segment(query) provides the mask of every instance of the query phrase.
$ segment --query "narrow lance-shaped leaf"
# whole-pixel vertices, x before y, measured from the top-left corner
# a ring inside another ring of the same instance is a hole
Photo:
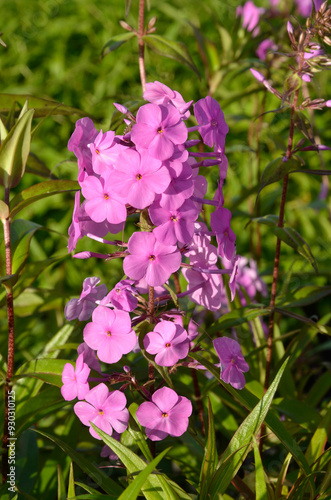
[[[299,169],[302,164],[297,158],[293,157],[286,161],[285,162],[283,156],[282,158],[278,158],[270,162],[265,169],[262,174],[260,186],[257,196],[258,197],[263,188],[269,185],[279,181],[283,179],[286,175],[292,171]]]
[[[110,500],[116,500],[123,490],[124,489],[120,486],[103,472],[89,460],[83,456],[83,454],[77,452],[64,442],[57,437],[58,436],[53,436],[46,432],[41,430],[33,429],[37,433],[51,440],[65,452],[86,474],[108,494],[107,498]]]
[[[218,459],[216,446],[215,433],[214,419],[213,414],[213,410],[209,397],[208,399],[208,435],[204,458],[201,470],[201,475],[200,484],[201,482],[199,499],[201,500],[205,499],[209,487],[210,481],[216,469]]]
[[[151,34],[143,36],[143,40],[149,48],[158,54],[175,60],[178,62],[187,66],[195,72],[200,79],[200,74],[189,53],[186,46],[180,42],[168,40],[158,35],[152,35]]]
[[[19,118],[2,143],[0,147],[0,183],[6,188],[16,187],[24,174],[26,164],[30,149],[31,135],[31,124],[34,110],[29,110],[24,115]]]
[[[209,490],[209,498],[216,498],[218,493],[223,494],[226,490],[232,479],[236,474],[251,448],[253,437],[256,437],[271,405],[275,393],[288,361],[288,358],[280,368],[268,390],[252,411],[242,423],[234,435],[221,458],[221,462],[211,482]]]
[[[260,454],[256,439],[254,439],[253,442],[254,453],[255,469],[255,482],[256,500],[268,500],[267,487],[265,479],[263,465]]]
[[[128,33],[123,33],[119,35],[117,35],[111,38],[104,46],[101,53],[102,57],[104,57],[109,53],[115,50],[135,36],[136,36],[135,33],[130,32]]]
[[[51,109],[51,115],[71,115],[76,114],[93,118],[93,116],[85,111],[62,104],[52,100],[36,97],[26,94],[10,94],[0,93],[0,113],[8,114],[13,104],[18,103],[22,108],[28,98],[30,108],[35,110],[34,117],[37,118],[43,117],[49,115]],[[14,113],[18,116],[19,112]]]
[[[286,244],[294,249],[310,263],[313,267],[316,273],[318,273],[317,263],[313,255],[309,246],[306,242],[300,235],[297,231],[289,227],[285,227],[281,228],[277,227],[273,229],[275,235]]]

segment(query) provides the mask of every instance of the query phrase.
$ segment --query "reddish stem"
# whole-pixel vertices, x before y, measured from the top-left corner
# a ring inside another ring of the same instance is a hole
[[[144,18],[145,4],[145,0],[139,0],[139,8],[138,31],[138,35],[139,57],[139,67],[141,83],[143,92],[145,91],[146,79],[145,63],[144,56],[144,42],[142,37],[144,36]]]
[[[9,441],[8,420],[9,413],[8,402],[8,396],[11,389],[11,379],[14,373],[15,334],[14,325],[14,312],[12,286],[6,286],[7,300],[8,334],[8,346],[7,367],[7,371],[5,387],[5,400],[4,425],[3,446],[4,450],[2,467],[3,483],[6,483],[8,472],[8,452],[9,450],[8,445]],[[5,246],[6,266],[6,272],[7,276],[12,274],[11,240],[10,227],[10,219],[8,218],[3,221]],[[10,193],[9,188],[5,188],[5,202],[9,207],[9,195]]]

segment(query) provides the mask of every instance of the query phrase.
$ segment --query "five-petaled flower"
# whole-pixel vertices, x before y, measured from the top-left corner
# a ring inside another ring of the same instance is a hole
[[[216,352],[220,359],[220,364],[221,372],[220,376],[223,381],[230,384],[237,389],[242,389],[245,384],[245,378],[243,373],[248,371],[249,367],[243,357],[239,343],[233,339],[225,337],[214,339],[213,344]]]
[[[179,396],[175,391],[167,387],[164,387],[154,392],[152,396],[152,401],[142,403],[137,410],[136,415],[140,424],[145,427],[147,437],[153,441],[158,441],[163,439],[169,435],[175,437],[181,436],[187,429],[189,422],[189,417],[192,412],[192,403],[185,397]]]

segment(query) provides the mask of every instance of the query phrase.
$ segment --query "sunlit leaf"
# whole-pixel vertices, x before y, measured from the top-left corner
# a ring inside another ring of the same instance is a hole
[[[110,39],[104,46],[101,53],[103,58],[104,57],[109,53],[115,50],[125,43],[131,39],[136,36],[135,33],[130,32],[126,32],[115,36]]]
[[[284,243],[293,248],[309,262],[313,267],[316,273],[318,272],[316,260],[312,254],[310,247],[297,231],[292,228],[288,227],[277,227],[273,229],[275,235],[284,242]]]

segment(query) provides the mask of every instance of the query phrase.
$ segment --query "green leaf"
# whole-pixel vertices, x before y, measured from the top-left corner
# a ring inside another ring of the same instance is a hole
[[[270,226],[277,226],[279,219],[278,215],[270,214],[261,217],[251,218],[249,222],[247,223],[246,228],[250,223],[254,222]]]
[[[73,462],[71,462],[70,465],[69,474],[68,493],[67,495],[68,499],[68,500],[73,497],[75,497],[75,488],[74,475],[73,466]]]
[[[21,95],[19,94],[8,94],[0,93],[0,113],[4,113],[7,114],[10,110],[12,103],[17,102],[22,108],[28,98],[29,103],[29,107],[34,109],[34,117],[37,118],[43,117],[49,115],[70,115],[77,114],[85,117],[86,116],[93,118],[93,115],[79,109],[68,106],[49,99],[47,99],[36,97],[26,94]]]
[[[105,491],[108,495],[109,500],[116,500],[123,490],[123,488],[105,474],[96,466],[88,459],[81,454],[72,449],[71,447],[61,440],[56,436],[53,436],[46,432],[38,429],[32,429],[37,433],[49,439],[62,449],[82,470],[84,472],[97,484]]]
[[[294,114],[294,123],[295,125],[311,143],[315,144],[315,142],[313,130],[312,126],[309,120],[302,111],[301,111],[296,110]]]
[[[255,466],[255,482],[256,500],[268,500],[267,488],[263,466],[259,450],[256,440],[255,438],[253,441],[254,456]]]
[[[125,43],[131,39],[136,36],[135,33],[130,32],[126,32],[115,36],[110,39],[104,46],[101,53],[102,57],[104,57],[109,53],[115,50]]]
[[[210,336],[221,331],[227,328],[231,328],[249,322],[255,318],[264,316],[270,314],[270,310],[266,308],[260,304],[256,304],[256,307],[252,308],[252,304],[249,306],[243,307],[229,312],[223,315],[214,323],[207,329]]]
[[[24,174],[26,164],[30,149],[31,137],[31,126],[34,110],[30,108],[24,115],[20,117],[1,144],[0,149],[0,183],[6,188],[16,187]]]
[[[50,386],[35,396],[34,396],[17,404],[16,413],[16,436],[20,435],[24,430],[38,422],[44,417],[53,413],[57,409],[62,407],[68,404],[68,402],[64,400],[58,387]]]
[[[293,292],[289,293],[288,292],[285,296],[281,296],[276,299],[276,305],[278,306],[282,305],[284,307],[303,307],[311,304],[318,301],[331,294],[331,286],[327,286],[321,287],[313,285],[307,285],[299,288]]]
[[[213,414],[213,410],[209,397],[208,400],[208,430],[207,445],[206,445],[204,458],[201,469],[200,478],[200,489],[199,500],[202,500],[206,498],[210,482],[213,476],[216,469],[218,459],[216,446],[215,433],[214,419]]]
[[[65,364],[69,363],[73,365],[73,361],[66,360],[46,358],[47,359],[38,359],[26,362],[19,368],[13,378],[14,380],[18,380],[22,378],[29,377],[34,377],[44,381],[50,384],[58,387],[62,387],[62,372]]]
[[[289,227],[285,227],[281,228],[277,227],[273,229],[274,234],[287,245],[293,248],[309,262],[313,267],[316,273],[318,273],[317,264],[309,246],[306,242],[300,235],[297,231]]]
[[[153,457],[145,437],[138,422],[136,418],[136,411],[139,405],[136,403],[132,403],[129,408],[130,416],[129,425],[127,431],[132,437],[136,445],[138,445],[144,456],[147,460],[152,461]]]
[[[280,421],[278,415],[271,410],[266,416],[265,421],[267,425],[278,438],[289,452],[292,453],[293,457],[306,475],[310,474],[311,470],[307,461],[301,449]],[[220,379],[219,372],[215,367],[214,364],[206,360],[201,355],[191,351],[190,356],[206,367],[212,374],[227,390],[233,398],[237,400],[249,410],[252,410],[256,404],[258,400],[254,395],[245,388],[239,391],[233,389],[230,385],[226,384]]]
[[[64,479],[62,470],[59,464],[57,464],[57,469],[58,485],[57,496],[57,500],[66,500],[66,493]]]
[[[309,444],[305,454],[307,460],[309,464],[314,463],[320,456],[324,450],[326,444],[331,430],[331,408],[329,408],[324,416],[320,421],[316,430]]]
[[[165,283],[163,286],[169,293],[176,308],[178,309],[179,307],[178,298],[176,293],[169,285]]]
[[[116,453],[125,466],[128,472],[132,474],[142,471],[146,467],[146,463],[132,451],[107,434],[105,433],[91,422],[93,428],[107,445]],[[177,498],[175,494],[171,496],[164,496],[164,484],[160,481],[160,477],[156,474],[151,474],[146,480],[141,489],[147,500],[163,500],[164,498],[175,499]],[[168,490],[167,494],[169,494]]]
[[[209,490],[209,498],[215,498],[218,493],[223,494],[226,490],[232,479],[236,474],[251,448],[253,437],[257,437],[260,428],[268,412],[279,383],[288,361],[288,358],[280,368],[268,390],[252,411],[242,423],[234,435],[225,451],[221,457],[220,464],[212,479]]]
[[[158,54],[175,60],[178,62],[187,66],[195,72],[200,79],[200,74],[189,53],[186,47],[183,43],[179,42],[173,41],[168,40],[158,35],[149,34],[142,37],[147,46],[152,50]]]
[[[141,490],[149,475],[151,474],[158,464],[168,452],[172,448],[167,448],[162,452],[151,462],[142,470],[134,480],[124,491],[117,500],[136,500]]]
[[[292,454],[288,453],[284,461],[280,472],[277,481],[275,488],[275,497],[276,499],[281,497],[282,488],[286,477],[288,468],[290,464],[292,458]]]
[[[5,139],[8,134],[8,131],[6,127],[0,117],[0,144]]]
[[[32,173],[32,174],[47,178],[48,179],[56,179],[56,176],[53,174],[51,172],[40,158],[36,155],[30,152],[30,153],[27,160],[26,168],[26,172]]]
[[[10,205],[10,217],[12,218],[18,214],[22,209],[39,200],[48,197],[52,195],[61,193],[65,192],[76,191],[79,189],[79,185],[77,181],[67,180],[53,180],[39,183],[28,188],[24,190],[19,193],[11,200]]]
[[[9,208],[7,204],[1,200],[0,201],[0,219],[3,220],[7,219],[9,216]]]
[[[302,164],[296,157],[292,157],[285,162],[283,157],[274,160],[269,163],[265,169],[262,174],[260,186],[259,190],[257,194],[257,199],[262,189],[269,185],[279,181],[283,179],[290,172],[299,168]]]

